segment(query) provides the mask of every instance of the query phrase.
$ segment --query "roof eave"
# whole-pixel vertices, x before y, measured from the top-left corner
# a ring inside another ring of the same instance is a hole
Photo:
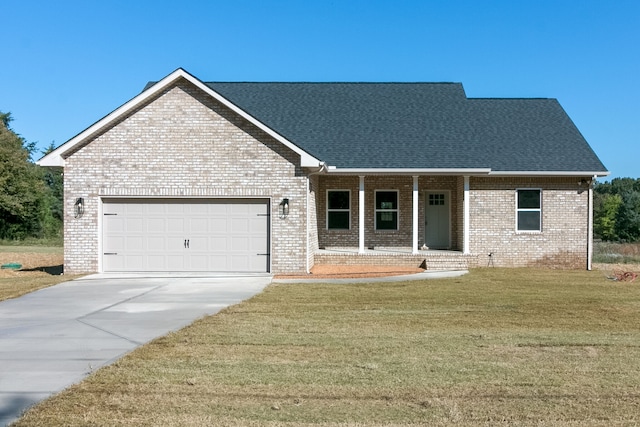
[[[525,176],[548,177],[586,177],[584,176],[593,177],[604,177],[609,175],[610,171],[491,171],[489,175],[494,176],[502,176],[506,177],[511,176]]]
[[[487,175],[491,172],[491,168],[338,168],[330,165],[326,170],[328,174],[343,175],[470,175]]]
[[[549,177],[602,177],[610,175],[610,171],[494,171],[490,168],[339,168],[334,166],[330,166],[326,169],[326,173],[336,175],[450,175],[483,176],[494,176],[507,177],[512,176],[516,177],[520,176]]]

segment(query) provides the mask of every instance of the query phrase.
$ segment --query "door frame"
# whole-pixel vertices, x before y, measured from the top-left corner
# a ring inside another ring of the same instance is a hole
[[[433,248],[436,249],[449,250],[452,246],[452,228],[451,213],[452,209],[451,196],[451,190],[424,190],[424,216],[423,220],[424,232],[423,238],[425,243],[428,247],[427,238],[427,211],[429,208],[429,194],[440,194],[444,193],[447,201],[448,207],[446,211],[447,215],[448,228],[447,233],[447,244],[443,247]]]

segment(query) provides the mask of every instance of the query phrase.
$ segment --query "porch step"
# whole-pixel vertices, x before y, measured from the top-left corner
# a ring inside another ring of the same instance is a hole
[[[419,254],[368,251],[365,255],[352,252],[343,252],[339,253],[331,252],[322,252],[314,254],[315,264],[350,265],[368,265],[391,266],[418,267],[433,271],[450,270],[464,270],[477,266],[477,257],[474,255],[465,255],[461,253],[425,251]]]

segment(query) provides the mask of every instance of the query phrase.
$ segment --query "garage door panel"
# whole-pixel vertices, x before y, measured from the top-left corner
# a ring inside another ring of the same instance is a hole
[[[147,258],[147,267],[149,271],[164,271],[166,264],[166,256],[163,254],[150,254]]]
[[[167,222],[165,218],[155,217],[148,217],[146,231],[151,234],[156,234],[165,233],[167,229]]]
[[[151,236],[147,238],[148,245],[146,249],[150,252],[165,252],[169,249],[167,243],[167,239],[161,236]]]
[[[167,219],[167,224],[166,233],[184,233],[187,231],[185,227],[185,221],[184,217],[176,217],[172,216]]]
[[[120,200],[104,201],[103,210],[103,271],[176,271],[267,272],[269,267],[269,231],[268,202],[264,200],[240,200],[224,199],[186,200],[178,199],[156,200]]]
[[[120,250],[124,250],[134,252],[142,252],[146,250],[145,242],[145,238],[141,235],[139,236],[129,236],[124,239],[124,247]]]
[[[145,262],[145,256],[141,254],[127,254],[125,255],[119,255],[117,256],[123,258],[124,264],[124,270],[129,271],[143,271]]]

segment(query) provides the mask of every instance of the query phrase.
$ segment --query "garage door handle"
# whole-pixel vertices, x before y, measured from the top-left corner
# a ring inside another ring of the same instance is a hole
[[[189,241],[190,240],[186,239],[184,241],[184,248],[189,248]]]
[[[103,254],[106,255],[117,255],[117,253],[113,252],[114,253],[108,252]]]

